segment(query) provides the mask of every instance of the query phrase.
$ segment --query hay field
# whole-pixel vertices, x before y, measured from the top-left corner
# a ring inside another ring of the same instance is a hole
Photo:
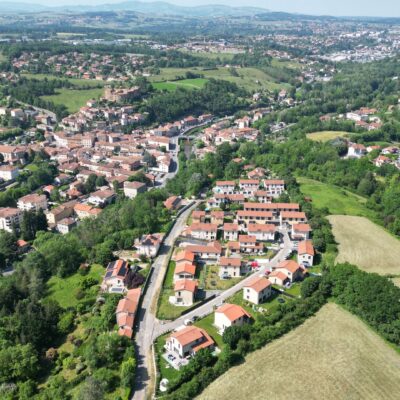
[[[400,355],[359,319],[334,304],[327,304],[315,316],[287,335],[256,352],[248,356],[245,363],[230,370],[210,385],[197,399],[201,400],[304,400],[335,400],[339,399],[354,400],[396,400],[400,391]]]
[[[308,139],[315,141],[326,142],[335,139],[339,137],[345,137],[351,135],[349,132],[343,131],[322,131],[318,132],[310,133],[306,135]]]
[[[368,272],[373,272],[385,275],[387,274],[400,275],[400,241],[391,235],[382,228],[366,218],[362,217],[339,215],[333,215],[328,217],[333,229],[333,233],[338,244],[338,253],[337,262],[349,262]]]

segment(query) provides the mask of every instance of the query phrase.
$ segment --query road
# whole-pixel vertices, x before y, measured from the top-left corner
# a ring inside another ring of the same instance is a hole
[[[155,310],[151,309],[151,305],[156,295],[160,290],[162,285],[164,274],[160,273],[161,268],[168,263],[169,252],[184,226],[188,217],[197,204],[196,202],[177,219],[173,228],[165,240],[159,256],[155,260],[153,264],[154,270],[148,289],[143,300],[142,306],[139,312],[138,324],[135,327],[136,334],[135,343],[137,362],[137,370],[135,380],[135,390],[132,400],[144,400],[152,396],[152,392],[151,377],[149,371],[154,368],[153,363],[153,357],[151,351],[152,344],[157,337],[167,332],[182,326],[185,319],[196,317],[203,317],[213,312],[215,307],[220,305],[228,298],[232,296],[239,291],[255,276],[264,275],[267,269],[272,267],[276,267],[279,262],[285,259],[293,249],[293,247],[286,229],[282,230],[283,238],[283,246],[270,263],[213,299],[189,313],[173,321],[165,323],[158,320],[154,315]]]
[[[161,289],[164,274],[159,271],[169,262],[169,252],[175,241],[183,229],[190,214],[197,205],[197,201],[176,219],[175,223],[172,229],[165,239],[159,254],[155,259],[153,263],[154,271],[150,279],[148,288],[143,298],[142,304],[138,314],[137,322],[134,329],[137,333],[135,337],[135,346],[137,361],[137,369],[135,379],[135,391],[133,396],[133,400],[144,400],[152,394],[147,393],[150,381],[150,371],[153,363],[151,351],[151,346],[153,342],[153,334],[154,328],[157,322],[155,315],[151,309],[152,303],[159,290]]]

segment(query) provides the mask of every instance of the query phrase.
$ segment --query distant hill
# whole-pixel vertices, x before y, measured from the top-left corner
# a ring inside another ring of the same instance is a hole
[[[132,0],[114,4],[105,4],[94,6],[45,6],[38,4],[31,4],[7,2],[0,2],[0,12],[7,13],[27,12],[60,11],[76,13],[85,12],[99,12],[122,11],[132,11],[146,14],[192,16],[197,17],[226,16],[249,16],[268,12],[267,9],[254,7],[233,7],[221,5],[208,5],[192,7],[174,5],[163,1],[147,2]]]

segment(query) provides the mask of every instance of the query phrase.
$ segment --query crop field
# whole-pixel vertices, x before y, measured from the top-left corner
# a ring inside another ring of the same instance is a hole
[[[307,134],[307,138],[314,141],[326,142],[335,139],[339,137],[346,137],[350,135],[351,135],[351,133],[343,131],[319,131],[321,132],[316,132]]]
[[[314,205],[318,208],[328,207],[330,213],[332,214],[364,216],[370,218],[374,218],[374,212],[365,206],[366,199],[360,196],[333,185],[326,184],[321,182],[306,178],[298,177],[297,180],[300,185],[301,192],[306,196],[311,198]]]
[[[373,272],[385,275],[387,274],[400,275],[400,241],[391,235],[382,228],[366,218],[340,215],[334,215],[328,217],[333,229],[333,233],[338,244],[338,251],[337,262],[349,262],[368,272]]]
[[[199,89],[203,87],[205,87],[204,86],[208,80],[206,79],[201,78],[198,78],[194,79],[187,79],[178,81],[174,81],[156,82],[151,85],[157,90],[161,90],[174,91],[179,87],[187,89]]]
[[[318,313],[292,332],[248,356],[245,363],[231,369],[211,384],[197,399],[202,400],[256,400],[260,399],[285,400],[291,399],[302,400],[316,399],[333,400],[341,399],[354,400],[396,400],[400,391],[400,355],[365,324],[356,317],[334,304],[327,304]]]
[[[74,85],[80,87],[95,87],[104,86],[105,82],[103,81],[82,79],[76,78],[67,78],[62,76],[58,76],[49,74],[31,74],[25,73],[21,75],[27,78],[32,79],[43,80],[47,78],[49,80],[57,80],[55,79],[67,80],[73,84]]]
[[[224,80],[235,83],[240,86],[248,90],[259,90],[257,89],[279,90],[283,88],[289,88],[291,85],[278,83],[271,77],[262,71],[256,68],[241,68],[236,70],[239,76],[233,76],[228,68],[221,68],[211,69],[194,68],[190,69],[182,68],[167,68],[161,69],[161,74],[150,77],[149,80],[154,83],[157,82],[167,82],[175,79],[181,76],[185,76],[185,73],[189,71],[193,73],[202,74],[206,80],[211,78]]]
[[[42,100],[50,101],[56,104],[61,104],[65,105],[70,113],[74,113],[84,106],[88,100],[92,99],[96,99],[102,96],[105,90],[100,88],[76,90],[72,89],[66,89],[62,88],[56,90],[57,94],[53,95],[46,96],[42,96]]]

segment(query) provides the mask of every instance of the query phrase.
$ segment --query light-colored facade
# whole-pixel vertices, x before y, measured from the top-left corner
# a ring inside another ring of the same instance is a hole
[[[243,291],[243,299],[257,305],[265,301],[271,296],[272,292],[272,288],[271,283],[267,278],[258,276],[252,279],[249,283],[244,286]]]

